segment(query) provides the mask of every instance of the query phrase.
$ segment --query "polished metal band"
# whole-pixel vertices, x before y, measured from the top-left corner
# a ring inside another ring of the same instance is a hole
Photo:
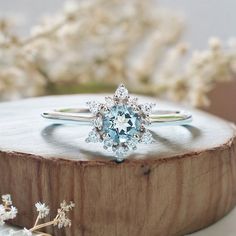
[[[95,118],[95,116],[86,108],[66,108],[64,109],[58,109],[48,112],[46,112],[42,113],[42,117],[53,120],[53,123],[59,123],[57,124],[66,123],[84,123],[82,124],[91,123]],[[191,122],[192,120],[192,115],[188,113],[182,112],[184,111],[166,110],[154,110],[150,116],[150,120],[152,125],[185,125]]]

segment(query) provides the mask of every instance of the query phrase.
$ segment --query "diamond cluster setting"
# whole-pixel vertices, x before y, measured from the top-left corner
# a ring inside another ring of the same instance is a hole
[[[146,128],[150,123],[149,116],[152,111],[154,104],[150,103],[140,105],[137,103],[138,99],[130,97],[128,91],[122,83],[117,89],[113,97],[106,97],[104,103],[99,103],[95,101],[88,102],[87,104],[89,107],[90,112],[94,114],[95,118],[93,122],[93,128],[87,137],[86,142],[99,142],[103,143],[104,149],[111,149],[114,153],[117,161],[122,161],[128,155],[129,151],[137,149],[137,144],[142,143],[149,144],[153,142],[152,134]]]

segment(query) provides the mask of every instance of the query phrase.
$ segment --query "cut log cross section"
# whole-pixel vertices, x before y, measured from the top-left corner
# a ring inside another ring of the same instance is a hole
[[[50,217],[54,216],[59,205],[63,200],[75,202],[76,206],[70,215],[73,227],[59,230],[54,227],[48,227],[46,231],[56,236],[154,236],[183,235],[203,228],[217,221],[229,212],[236,203],[236,129],[234,125],[221,119],[198,110],[191,110],[193,117],[193,124],[186,126],[171,126],[151,128],[155,140],[154,144],[140,144],[135,152],[130,155],[128,159],[119,164],[112,160],[112,153],[103,149],[101,144],[86,143],[85,139],[92,127],[83,125],[53,125],[39,116],[45,110],[70,106],[75,107],[83,105],[89,100],[103,100],[104,95],[75,95],[71,96],[58,96],[37,98],[0,104],[0,194],[11,193],[14,204],[19,209],[19,214],[12,224],[27,227],[32,227],[37,215],[33,204],[41,200],[51,207]],[[176,105],[158,101],[158,109],[183,109]],[[139,97],[141,102],[155,102],[153,98]]]

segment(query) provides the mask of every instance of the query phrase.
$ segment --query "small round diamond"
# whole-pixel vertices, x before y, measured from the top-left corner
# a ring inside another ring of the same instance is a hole
[[[109,108],[113,106],[114,105],[114,101],[112,97],[105,97],[105,99],[107,107],[109,107]]]
[[[128,91],[125,87],[124,85],[120,85],[117,90],[116,89],[115,96],[119,99],[124,99],[128,97]]]
[[[107,148],[112,147],[113,143],[113,141],[109,136],[105,138],[104,141],[104,147],[103,145],[104,149],[109,149]]]
[[[100,142],[101,142],[100,136],[98,132],[94,129],[95,130],[90,131],[88,136],[86,140],[85,141],[89,143],[90,142],[95,142],[93,143]]]
[[[119,147],[115,150],[114,151],[118,162],[120,162],[124,160],[124,157],[128,150],[124,147],[121,146]]]
[[[96,114],[97,114],[97,113],[99,110],[101,106],[101,104],[95,101],[90,101],[92,102],[87,102],[87,104],[91,113]]]
[[[142,136],[140,141],[145,144],[150,144],[154,142],[153,136],[152,135],[149,131],[145,131],[143,135]]]
[[[141,107],[142,111],[146,114],[150,114],[151,113],[153,108],[155,105],[156,104],[150,103],[145,103],[147,104],[142,104]]]
[[[94,126],[98,128],[100,130],[102,128],[103,120],[101,116],[98,116],[93,122]]]

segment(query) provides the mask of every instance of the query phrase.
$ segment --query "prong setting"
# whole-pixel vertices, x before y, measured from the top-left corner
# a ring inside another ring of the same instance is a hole
[[[122,83],[117,89],[113,97],[106,97],[104,103],[98,103],[95,101],[89,102],[88,104],[90,111],[96,116],[93,123],[94,127],[92,131],[90,132],[86,142],[102,142],[104,150],[111,149],[114,153],[117,161],[122,161],[129,153],[129,151],[137,149],[137,143],[144,143],[146,144],[154,142],[151,133],[147,130],[146,126],[150,124],[149,118],[149,114],[151,113],[154,104],[149,103],[138,105],[138,98],[130,97],[127,89]]]

